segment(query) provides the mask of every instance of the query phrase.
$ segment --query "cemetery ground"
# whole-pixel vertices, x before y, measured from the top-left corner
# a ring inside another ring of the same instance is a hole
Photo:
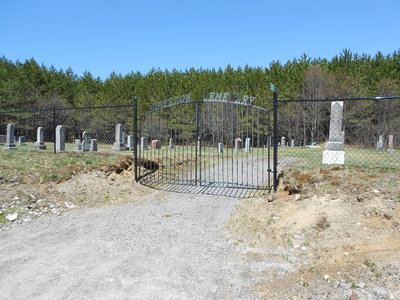
[[[292,158],[293,166],[281,173],[279,190],[276,195],[265,194],[259,197],[242,199],[206,195],[180,194],[150,189],[139,184],[132,183],[132,162],[125,154],[111,155],[104,153],[61,153],[54,155],[51,150],[39,151],[29,147],[13,151],[0,151],[0,270],[0,298],[94,298],[127,297],[140,299],[161,298],[198,299],[364,299],[400,299],[400,168],[379,167],[375,165],[376,151],[364,150],[362,166],[297,168],[320,158],[322,150],[296,147],[281,149],[280,153],[286,151],[284,158]],[[6,217],[17,214],[15,221]]]

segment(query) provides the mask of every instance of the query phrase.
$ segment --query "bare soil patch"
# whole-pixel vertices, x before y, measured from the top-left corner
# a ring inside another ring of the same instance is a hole
[[[349,168],[336,168],[308,171],[288,170],[281,178],[283,183],[280,191],[276,196],[246,201],[238,210],[229,224],[231,231],[246,243],[254,247],[269,248],[276,247],[282,249],[282,259],[290,261],[295,271],[258,284],[258,294],[268,299],[347,299],[351,296],[356,299],[390,299],[400,299],[400,225],[399,174],[394,170],[381,171],[377,169]]]
[[[101,164],[87,168],[76,170],[70,170],[71,174],[68,178],[62,181],[44,180],[41,173],[29,172],[19,172],[0,177],[0,229],[7,229],[14,224],[30,221],[45,214],[52,214],[59,215],[66,211],[84,206],[89,207],[106,205],[134,201],[150,191],[149,189],[141,185],[135,184],[133,180],[132,161],[131,157],[120,157],[118,161],[113,160],[109,163],[103,162]],[[10,221],[7,216],[18,214],[15,220]]]

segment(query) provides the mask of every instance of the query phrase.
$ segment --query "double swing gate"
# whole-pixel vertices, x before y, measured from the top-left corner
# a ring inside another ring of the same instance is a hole
[[[209,188],[268,190],[272,189],[271,168],[271,141],[270,110],[251,105],[249,101],[254,98],[240,95],[211,93],[209,99],[191,100],[189,95],[168,99],[153,105],[152,109],[140,118],[138,133],[138,180],[143,183],[188,185]]]

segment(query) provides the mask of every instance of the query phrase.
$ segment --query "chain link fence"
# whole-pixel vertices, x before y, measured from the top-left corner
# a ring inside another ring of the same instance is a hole
[[[376,98],[334,99],[314,100],[279,100],[278,115],[278,164],[289,168],[325,168],[333,165],[354,166],[369,168],[393,168],[400,169],[400,97],[378,97]]]
[[[121,154],[125,155],[130,151],[131,156],[133,147],[134,113],[134,105],[128,105],[73,108],[55,108],[32,110],[10,111],[0,112],[0,145],[7,148],[7,132],[8,124],[12,124],[11,148],[15,148],[22,151],[64,152],[91,152],[107,154]]]

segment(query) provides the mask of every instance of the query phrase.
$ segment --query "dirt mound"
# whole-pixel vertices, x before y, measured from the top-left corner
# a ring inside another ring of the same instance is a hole
[[[282,178],[284,185],[274,201],[262,199],[249,201],[241,207],[233,217],[230,224],[230,230],[254,247],[279,247],[283,248],[282,259],[291,261],[296,267],[296,271],[271,281],[258,284],[259,294],[269,299],[281,299],[285,298],[302,299],[302,297],[338,299],[345,299],[354,293],[362,299],[380,299],[386,297],[393,299],[400,299],[400,260],[400,223],[399,174],[395,172],[378,173],[360,169],[333,168],[328,170],[319,170],[312,172],[289,171]]]
[[[68,179],[58,182],[51,181],[38,183],[36,176],[31,180],[26,180],[29,176],[24,174],[20,176],[0,177],[0,229],[7,229],[14,224],[27,222],[44,214],[54,214],[58,215],[68,210],[77,208],[83,206],[94,206],[103,205],[133,201],[149,191],[146,187],[136,184],[133,179],[132,157],[123,157],[116,163],[104,163],[94,168],[88,168],[77,171]],[[10,223],[6,217],[12,214],[17,214],[17,218]]]

